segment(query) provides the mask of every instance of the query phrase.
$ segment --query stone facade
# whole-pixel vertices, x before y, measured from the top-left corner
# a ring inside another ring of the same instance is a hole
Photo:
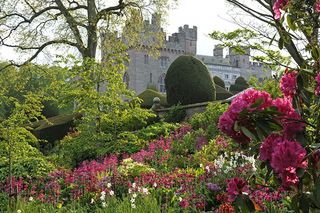
[[[231,48],[229,48],[229,54],[224,58],[224,50],[221,46],[217,45],[214,48],[212,56],[202,55],[196,55],[197,49],[197,27],[193,26],[192,28],[185,24],[183,27],[179,27],[178,32],[173,34],[166,39],[163,48],[160,49],[160,57],[156,59],[148,55],[147,51],[131,49],[128,52],[130,59],[127,71],[124,75],[124,81],[128,84],[128,88],[133,90],[138,94],[144,91],[149,86],[156,87],[160,92],[165,93],[164,81],[166,72],[171,63],[179,56],[187,54],[194,56],[203,62],[208,68],[212,77],[217,76],[224,80],[227,89],[234,83],[237,77],[241,76],[248,80],[251,76],[255,76],[260,80],[267,77],[271,77],[271,70],[266,70],[263,65],[249,61],[250,50],[247,50],[246,54],[242,55],[238,54]],[[150,24],[149,22],[145,23],[151,25],[154,21],[153,19]],[[152,27],[148,27],[149,30]]]

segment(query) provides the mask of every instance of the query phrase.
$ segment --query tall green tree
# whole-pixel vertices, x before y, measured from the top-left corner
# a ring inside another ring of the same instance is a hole
[[[26,64],[32,61],[42,52],[47,48],[52,47],[71,47],[79,52],[82,58],[96,58],[99,39],[102,35],[116,32],[123,33],[124,40],[132,45],[132,40],[140,38],[144,24],[143,17],[154,13],[158,14],[159,19],[165,13],[169,6],[169,0],[159,0],[155,1],[139,0],[122,0],[112,1],[90,0],[55,0],[49,1],[27,0],[0,0],[0,44],[5,47],[16,49],[29,56],[26,60],[18,62],[11,61],[11,64],[18,66]]]

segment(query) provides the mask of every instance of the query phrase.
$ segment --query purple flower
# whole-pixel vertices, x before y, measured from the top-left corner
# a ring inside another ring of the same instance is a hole
[[[214,191],[219,191],[221,188],[220,189],[219,185],[212,183],[207,183],[206,185],[209,190]]]

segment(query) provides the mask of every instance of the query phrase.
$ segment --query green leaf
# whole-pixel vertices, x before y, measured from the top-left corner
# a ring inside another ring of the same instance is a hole
[[[278,45],[279,49],[282,50],[284,45],[284,41],[282,37],[282,35],[279,40]]]
[[[293,19],[291,15],[287,15],[286,19],[287,21],[287,23],[290,29],[294,31],[298,28],[297,27],[296,24],[295,24]]]
[[[256,100],[255,103],[254,103],[249,107],[252,108],[257,108],[258,107],[263,103],[264,99],[262,98],[260,98]]]
[[[255,212],[255,208],[253,203],[249,197],[250,196],[246,195],[243,194],[236,197],[238,198],[235,199],[235,203],[237,207],[240,211],[241,212]]]
[[[257,140],[257,138],[254,133],[253,133],[250,131],[245,127],[244,126],[240,126],[241,131],[248,137],[254,140]]]

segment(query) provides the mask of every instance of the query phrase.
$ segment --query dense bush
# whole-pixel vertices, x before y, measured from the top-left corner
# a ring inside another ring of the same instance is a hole
[[[189,104],[211,101],[215,100],[215,86],[213,81],[211,78],[207,68],[202,62],[195,58],[191,56],[180,56],[171,64],[167,72],[165,80],[165,84],[167,93],[167,101],[169,105],[174,105],[179,103],[184,105]]]
[[[182,121],[186,116],[186,109],[182,107],[182,106],[178,104],[179,105],[172,106],[169,110],[169,111],[165,113],[164,117],[164,121],[166,122],[173,123],[178,123]]]
[[[237,78],[235,82],[235,84],[230,86],[230,91],[234,93],[234,94],[237,93],[238,93],[248,88],[249,86],[249,85],[246,80],[242,77],[241,76]]]
[[[219,86],[223,88],[224,90],[225,88],[225,84],[223,80],[217,76],[214,76],[213,80],[216,86],[218,85]]]
[[[216,100],[224,100],[232,96],[233,96],[233,94],[225,89],[221,87],[218,85],[216,85]]]
[[[166,96],[156,91],[151,89],[150,89],[145,90],[145,91],[138,95],[138,98],[142,99],[141,107],[146,108],[151,108],[153,104],[153,99],[156,97],[160,98],[160,105],[163,106],[167,106]]]
[[[201,113],[197,113],[192,116],[188,122],[192,125],[193,129],[197,130],[200,129],[205,129],[206,131],[206,135],[208,139],[219,134],[219,131],[217,127],[217,124],[220,116],[224,113],[228,106],[228,104],[222,104],[219,102],[217,103],[209,103],[207,107],[205,112]]]

